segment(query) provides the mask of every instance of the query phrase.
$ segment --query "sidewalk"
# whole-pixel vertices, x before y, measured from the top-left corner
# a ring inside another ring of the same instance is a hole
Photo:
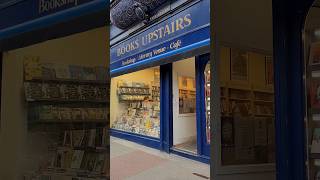
[[[111,170],[110,168],[111,176],[111,180],[204,180],[209,178],[210,172],[210,166],[206,164],[191,160],[178,156],[171,154],[164,153],[154,149],[139,145],[138,144],[123,140],[117,138],[111,137],[110,143],[111,147],[110,153],[111,159]]]

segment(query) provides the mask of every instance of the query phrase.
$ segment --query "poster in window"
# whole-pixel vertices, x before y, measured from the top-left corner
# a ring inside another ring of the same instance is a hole
[[[244,51],[237,49],[232,49],[231,52],[230,69],[231,67],[230,74],[231,80],[242,81],[248,81],[248,53],[245,51]]]
[[[265,64],[266,80],[266,84],[269,85],[273,85],[274,83],[274,77],[273,62],[273,58],[270,56],[266,56],[265,59]]]

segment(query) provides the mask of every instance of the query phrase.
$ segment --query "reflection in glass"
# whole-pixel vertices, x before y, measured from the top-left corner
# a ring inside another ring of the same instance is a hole
[[[274,97],[273,86],[270,73],[274,73],[265,65],[273,66],[272,59],[268,59],[266,55],[247,51],[224,47],[223,51],[227,53],[222,57],[220,67],[220,79],[221,125],[221,141],[222,165],[237,165],[273,163],[275,150],[274,135]],[[238,52],[236,58],[229,58],[234,56],[235,52]],[[234,64],[240,64],[238,67]],[[236,68],[231,67],[236,66]]]

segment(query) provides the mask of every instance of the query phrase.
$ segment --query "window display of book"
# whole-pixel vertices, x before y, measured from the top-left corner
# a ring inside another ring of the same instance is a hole
[[[122,80],[117,82],[117,93],[120,105],[123,110],[119,112],[111,126],[114,130],[115,129],[132,133],[159,138],[160,136],[160,87],[156,86],[152,86],[150,89],[150,84],[138,82],[129,82]]]
[[[274,105],[273,101],[274,93],[266,90],[259,90],[250,88],[246,89],[234,87],[229,85],[224,85],[221,89],[221,110],[222,150],[222,163],[225,165],[254,164],[274,163],[275,159],[274,124]]]
[[[68,65],[44,63],[40,63],[38,59],[32,59],[32,62],[26,61],[24,65],[25,79],[24,83],[25,99],[27,103],[28,121],[28,127],[31,133],[40,131],[45,133],[49,132],[61,132],[59,136],[63,136],[63,138],[53,138],[59,142],[51,143],[58,146],[48,147],[48,151],[47,166],[41,166],[39,171],[32,172],[24,178],[32,180],[61,178],[68,179],[93,179],[97,180],[108,179],[108,172],[106,172],[108,163],[109,153],[108,125],[109,121],[109,85],[108,70],[103,67],[87,67],[75,65]]]
[[[147,101],[141,101],[139,102],[122,103],[123,106],[125,106],[126,111],[125,111],[118,115],[116,120],[112,123],[112,128],[128,132],[140,134],[142,135],[156,137],[156,138],[160,137],[160,106],[159,102]]]

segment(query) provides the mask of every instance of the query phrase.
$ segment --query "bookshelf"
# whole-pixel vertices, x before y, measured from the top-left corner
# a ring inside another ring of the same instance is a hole
[[[220,92],[221,112],[222,146],[222,161],[224,165],[248,164],[265,163],[274,163],[274,149],[272,123],[274,119],[274,92],[258,89],[251,87],[246,88],[234,86],[226,83],[221,83]],[[241,133],[243,131],[250,131],[250,137],[252,137],[252,148],[247,152],[250,152],[247,157],[242,158],[236,157],[237,151],[235,143],[237,138],[240,142],[240,136],[236,137],[237,131]],[[263,127],[262,129],[254,130],[259,126]]]
[[[25,102],[28,116],[27,121],[28,129],[29,133],[48,133],[55,134],[53,138],[47,141],[54,142],[49,144],[45,160],[39,169],[25,174],[25,179],[39,179],[64,178],[69,177],[70,179],[74,178],[102,180],[109,179],[108,164],[110,146],[109,143],[109,109],[110,83],[108,79],[108,70],[103,67],[91,67],[68,65],[54,65],[45,67],[40,61],[35,62],[25,62],[24,67],[25,74],[24,79],[24,86]]]

